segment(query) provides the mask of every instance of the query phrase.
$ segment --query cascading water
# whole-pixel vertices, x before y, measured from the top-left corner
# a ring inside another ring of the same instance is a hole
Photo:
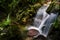
[[[48,5],[45,5],[40,8],[39,9],[37,12],[37,13],[34,19],[33,25],[30,25],[28,28],[28,30],[34,29],[38,31],[39,33],[35,36],[33,37],[36,37],[40,35],[44,35],[42,36],[47,37],[48,34],[52,24],[57,17],[57,15],[53,13],[49,14],[46,12],[46,11],[49,6],[50,2],[49,1]]]

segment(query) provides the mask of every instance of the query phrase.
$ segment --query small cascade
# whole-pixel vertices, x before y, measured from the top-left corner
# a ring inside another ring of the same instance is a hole
[[[39,7],[39,11],[38,9],[37,13],[34,19],[33,25],[31,25],[28,27],[28,31],[29,30],[33,29],[38,31],[39,33],[35,36],[33,37],[36,37],[40,35],[44,35],[42,36],[47,37],[50,30],[51,26],[56,18],[57,18],[57,15],[53,13],[49,14],[45,11],[48,9],[48,8],[51,2],[48,2],[47,6],[45,3],[40,9]]]

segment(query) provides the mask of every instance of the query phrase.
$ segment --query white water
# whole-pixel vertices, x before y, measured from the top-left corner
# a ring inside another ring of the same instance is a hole
[[[49,13],[48,15],[46,11],[49,6],[50,5],[44,6],[46,5],[43,6],[40,8],[39,9],[37,12],[36,16],[34,20],[33,26],[38,27],[39,30],[41,35],[45,36],[46,38],[46,35],[42,33],[42,29],[44,25],[44,24],[49,17]]]
[[[42,36],[47,37],[49,30],[51,26],[49,22],[46,27],[45,25],[45,23],[50,16],[46,11],[50,4],[49,2],[48,5],[44,5],[40,8],[39,9],[37,12],[36,17],[34,19],[33,26],[30,26],[28,29],[28,30],[33,29],[37,30],[38,32],[39,30],[39,34],[34,37],[37,37],[39,35],[44,35]],[[43,27],[46,29],[42,29]],[[54,17],[54,14],[50,14],[53,15]],[[52,18],[52,17],[51,16],[51,18]],[[50,19],[50,21],[51,21],[51,20]],[[49,26],[49,27],[48,28],[48,26]],[[44,26],[45,26],[45,27],[44,27]]]

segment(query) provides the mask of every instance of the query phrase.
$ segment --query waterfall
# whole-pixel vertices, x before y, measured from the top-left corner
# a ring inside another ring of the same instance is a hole
[[[28,28],[28,30],[34,29],[38,31],[39,33],[35,36],[33,37],[36,37],[40,35],[44,35],[42,36],[47,37],[48,34],[52,24],[56,18],[57,16],[57,15],[53,13],[49,14],[46,12],[46,11],[49,6],[51,2],[49,2],[46,6],[45,4],[40,8],[38,9],[40,10],[38,10],[36,15],[34,19],[33,25],[30,25]]]
[[[36,17],[35,16],[33,26],[37,27],[39,30],[40,34],[42,34],[43,36],[42,32],[41,28],[42,29],[44,25],[44,24],[49,17],[49,13],[48,15],[46,11],[49,6],[50,5],[44,6],[46,5],[43,6],[40,8],[39,9],[37,12]],[[44,35],[44,36],[45,36],[46,35]]]

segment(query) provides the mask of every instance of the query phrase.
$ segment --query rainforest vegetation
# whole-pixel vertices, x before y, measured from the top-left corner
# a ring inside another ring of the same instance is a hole
[[[36,14],[38,9],[43,5],[46,0],[0,0],[0,40],[24,40],[28,37],[27,36],[26,32],[28,31],[24,31],[27,29],[25,29],[26,25],[28,25],[32,23],[33,21],[33,16],[34,18]],[[60,17],[59,15],[56,21],[55,21],[52,27],[53,27],[52,31],[50,33],[49,37],[53,40],[60,40],[60,35],[59,37],[60,33]],[[50,13],[50,11],[54,9],[58,10],[58,12],[60,12],[59,9],[60,9],[59,6],[60,8],[59,4],[60,6],[59,0],[52,0],[51,6],[47,9],[47,12]]]

